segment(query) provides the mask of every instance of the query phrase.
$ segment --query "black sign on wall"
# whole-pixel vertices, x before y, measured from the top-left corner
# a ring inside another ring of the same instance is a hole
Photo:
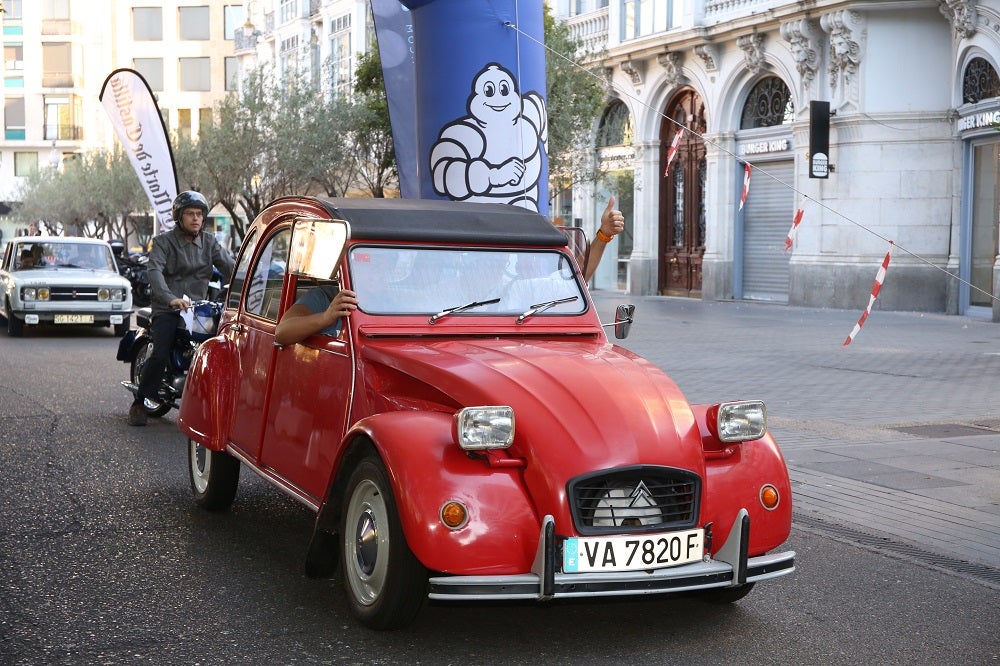
[[[828,178],[830,170],[829,153],[830,103],[826,101],[810,101],[809,138],[809,178]]]

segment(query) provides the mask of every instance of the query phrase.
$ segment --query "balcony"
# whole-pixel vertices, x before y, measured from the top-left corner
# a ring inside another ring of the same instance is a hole
[[[609,20],[608,8],[604,7],[595,11],[568,18],[565,23],[572,39],[581,43],[582,52],[575,55],[597,54],[605,50],[608,42]]]
[[[253,28],[241,27],[234,30],[234,51],[238,54],[245,51],[251,52],[256,50],[259,32]]]
[[[803,4],[791,2],[787,0],[706,0],[704,14],[706,24],[728,19],[760,13],[761,11],[789,4]]]

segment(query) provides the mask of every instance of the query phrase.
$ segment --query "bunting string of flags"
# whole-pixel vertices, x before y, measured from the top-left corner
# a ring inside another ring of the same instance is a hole
[[[670,167],[676,156],[683,135],[684,129],[683,127],[679,127],[676,131],[668,151],[664,176],[668,178]]]
[[[889,241],[890,245],[889,251],[887,252],[877,273],[871,292],[867,308],[862,314],[857,323],[842,345],[842,347],[848,346],[859,332],[867,319],[878,296],[885,278],[890,259],[893,246],[893,241]]]
[[[739,204],[739,210],[742,210],[746,201],[749,191],[751,172],[751,166],[749,162],[745,162],[745,170],[743,182],[743,186]]]
[[[797,234],[798,228],[803,216],[803,209],[799,208],[796,213],[791,227],[785,239],[785,247],[784,252],[787,253],[792,247]]]

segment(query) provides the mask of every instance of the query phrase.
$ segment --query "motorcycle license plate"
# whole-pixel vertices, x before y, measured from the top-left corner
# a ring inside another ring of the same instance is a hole
[[[680,565],[700,560],[704,552],[704,529],[694,529],[685,531],[655,534],[642,534],[618,536],[567,538],[563,545],[563,572],[570,573],[649,570]]]
[[[94,316],[91,314],[56,314],[54,317],[54,324],[92,324],[94,321]]]

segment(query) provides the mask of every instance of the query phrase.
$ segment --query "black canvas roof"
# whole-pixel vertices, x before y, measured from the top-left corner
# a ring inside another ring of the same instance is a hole
[[[367,198],[318,198],[314,199],[322,204],[333,218],[347,220],[351,226],[352,239],[420,241],[487,244],[512,244],[564,246],[568,243],[566,237],[545,218],[537,213],[514,205],[430,200]]]

